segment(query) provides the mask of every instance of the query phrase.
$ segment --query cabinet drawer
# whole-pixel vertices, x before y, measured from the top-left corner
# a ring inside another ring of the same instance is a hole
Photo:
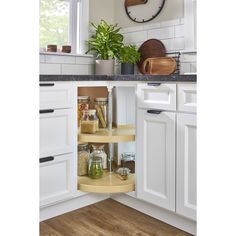
[[[190,112],[196,112],[197,94],[197,88],[196,84],[179,84],[177,85],[178,99],[178,109],[179,111]]]
[[[45,206],[43,205],[51,204],[56,202],[67,198],[72,195],[73,190],[72,181],[72,168],[73,154],[68,154],[64,155],[58,156],[53,156],[54,160],[50,159],[49,160],[40,164],[40,206]]]
[[[137,89],[138,97],[138,107],[141,108],[152,108],[157,109],[172,110],[176,110],[176,85],[174,84],[164,84],[152,83],[149,83],[145,84],[139,84]]]
[[[71,85],[70,84],[46,83],[40,83],[40,109],[51,109],[64,108],[68,108],[72,107],[73,103],[72,98],[73,98],[72,93],[73,89]]]
[[[46,113],[40,114],[40,157],[43,157],[53,155],[57,155],[65,153],[73,152],[73,128],[71,124],[73,124],[72,115],[72,109],[63,109],[61,110],[39,110]]]

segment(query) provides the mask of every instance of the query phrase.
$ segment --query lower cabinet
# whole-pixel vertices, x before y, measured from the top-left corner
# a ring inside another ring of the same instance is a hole
[[[197,140],[196,131],[197,127],[196,126],[196,114],[177,114],[177,172],[176,179],[177,177],[176,206],[176,211],[177,213],[193,220],[196,220],[196,138]]]
[[[159,206],[172,211],[175,211],[175,117],[175,113],[169,112],[162,112],[159,114],[158,110],[143,110],[139,109],[137,117],[137,157],[136,159],[137,167],[136,171],[137,175],[137,182],[136,189],[138,198]]]
[[[73,155],[71,154],[64,154],[66,155],[51,156],[43,158],[40,158],[40,206],[48,205],[67,198],[72,196],[74,185],[72,182],[73,178]]]

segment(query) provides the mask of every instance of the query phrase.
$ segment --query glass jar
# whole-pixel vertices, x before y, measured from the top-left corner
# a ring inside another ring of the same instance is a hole
[[[95,154],[91,154],[89,159],[88,174],[90,178],[94,179],[98,179],[102,177],[103,175],[103,162],[102,157],[94,155]]]
[[[90,97],[88,96],[78,96],[77,99],[77,105],[78,109],[77,107],[78,117],[78,126],[79,128],[81,124],[82,112],[83,110],[87,110],[89,109],[89,105]]]
[[[104,150],[104,145],[92,145],[92,153],[90,154],[101,157],[103,161],[103,169],[107,169],[107,155]]]
[[[94,103],[95,109],[96,109],[99,120],[99,127],[102,128],[107,128],[108,124],[108,98],[106,97],[97,97],[99,98],[95,98]]]
[[[88,175],[86,174],[88,174],[88,165],[89,155],[90,155],[88,147],[88,143],[82,143],[78,145],[78,156],[77,154],[78,161],[78,165],[77,172],[78,176]]]
[[[124,167],[129,168],[131,173],[135,173],[135,154],[130,152],[124,152],[126,153],[122,153],[121,163],[121,167]]]
[[[88,133],[92,134],[97,132],[96,131],[98,130],[98,120],[97,116],[96,111],[95,109],[87,109],[89,110],[84,110],[82,111],[81,128],[81,133]]]

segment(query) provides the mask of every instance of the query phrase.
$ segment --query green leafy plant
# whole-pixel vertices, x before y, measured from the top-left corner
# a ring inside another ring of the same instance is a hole
[[[123,45],[123,35],[119,33],[120,29],[122,29],[118,27],[118,24],[111,24],[109,25],[106,21],[102,20],[101,20],[99,24],[97,25],[94,23],[90,23],[90,25],[95,31],[95,33],[88,41],[89,50],[85,53],[87,53],[92,51],[98,54],[96,55],[101,59],[106,60],[116,58],[120,50],[120,49]]]
[[[119,53],[118,57],[118,61],[121,63],[126,63],[133,64],[137,63],[140,59],[141,54],[137,51],[137,49],[135,45],[129,45],[121,47]]]

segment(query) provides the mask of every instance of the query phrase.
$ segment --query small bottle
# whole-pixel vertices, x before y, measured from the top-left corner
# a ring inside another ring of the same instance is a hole
[[[90,153],[89,152],[88,147],[88,143],[82,143],[78,145],[78,156],[77,154],[78,161],[78,165],[77,172],[78,176],[80,176],[87,175],[88,173],[88,162]]]
[[[96,145],[92,145],[92,153],[90,154],[95,155],[101,157],[103,162],[103,169],[107,169],[107,155],[104,150],[104,145],[98,145],[100,146]]]
[[[95,109],[87,109],[89,110],[84,110],[82,111],[81,128],[81,133],[88,133],[93,134],[97,132],[98,128],[98,120],[97,116],[96,111]]]

